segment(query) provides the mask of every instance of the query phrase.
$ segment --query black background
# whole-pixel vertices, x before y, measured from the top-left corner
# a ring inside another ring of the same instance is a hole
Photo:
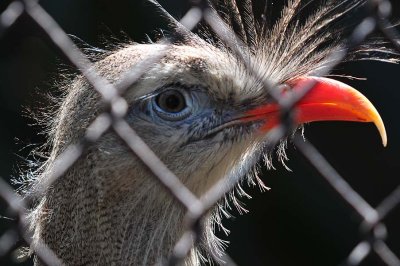
[[[236,218],[224,223],[232,231],[229,237],[221,236],[231,242],[228,252],[238,265],[337,265],[345,259],[352,249],[362,238],[358,230],[361,219],[324,180],[290,143],[288,149],[290,173],[276,161],[276,170],[265,171],[262,178],[271,190],[263,193],[253,188],[246,189],[253,199],[244,201],[250,213],[243,215],[236,214]],[[351,85],[358,89],[370,99],[379,111],[386,125],[389,140],[387,148],[383,148],[377,131],[372,124],[347,123],[343,122],[316,123],[306,126],[306,138],[313,143],[338,171],[371,205],[375,206],[400,184],[400,125],[398,108],[400,100],[400,65],[364,61],[342,64],[335,69],[335,73],[367,78],[367,81],[345,80]],[[26,114],[26,109],[35,109],[48,103],[40,96],[44,93],[55,93],[52,85],[61,64],[68,64],[52,45],[47,44],[46,39],[30,19],[23,17],[0,41],[0,177],[7,180],[18,175],[21,168],[26,170],[26,161],[32,148],[43,143],[46,137],[40,133],[42,129]],[[47,0],[39,2],[67,33],[76,36],[91,45],[104,48],[104,40],[123,39],[125,35],[138,42],[144,41],[147,35],[154,37],[158,29],[166,26],[151,6],[143,1],[127,0],[110,1],[104,0]],[[400,257],[400,207],[396,208],[385,220],[388,232],[387,244]],[[182,17],[189,6],[185,1],[159,0],[177,18]],[[370,255],[362,265],[383,265],[381,260],[375,255]],[[12,226],[12,221],[2,218],[0,222],[0,233]],[[1,265],[12,265],[13,259],[1,260]],[[9,1],[3,0],[0,4],[0,11],[4,9]],[[0,215],[8,215],[3,203]],[[275,1],[277,15],[281,1]],[[400,17],[396,4],[394,17]]]

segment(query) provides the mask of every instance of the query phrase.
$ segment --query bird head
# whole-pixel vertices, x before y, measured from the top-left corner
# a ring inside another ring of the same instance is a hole
[[[325,29],[334,20],[364,1],[355,1],[355,5],[327,3],[302,25],[295,19],[303,1],[289,1],[280,18],[272,27],[256,24],[250,1],[245,1],[234,8],[228,6],[236,1],[223,1],[226,8],[233,11],[221,13],[228,26],[237,34],[242,43],[238,47],[251,65],[257,69],[257,76],[232,49],[221,41],[204,38],[210,31],[201,37],[186,30],[156,3],[173,28],[174,33],[169,44],[163,42],[124,45],[95,64],[95,71],[116,85],[126,73],[159,52],[164,54],[160,60],[148,67],[142,76],[125,91],[124,98],[128,106],[125,119],[128,123],[174,174],[196,195],[201,196],[219,180],[226,176],[243,177],[249,174],[269,143],[269,134],[280,125],[282,107],[272,95],[278,95],[281,101],[288,101],[307,86],[312,87],[304,97],[293,106],[293,130],[305,123],[336,120],[375,123],[385,146],[387,141],[385,129],[381,118],[371,102],[359,92],[344,83],[327,78],[315,76],[330,63],[329,54],[342,48],[342,43]],[[106,132],[70,170],[49,189],[38,208],[36,234],[41,235],[49,245],[65,258],[96,257],[97,251],[72,256],[68,250],[62,248],[63,242],[79,241],[65,237],[58,239],[54,233],[61,227],[78,237],[82,237],[80,244],[87,242],[80,228],[82,224],[88,225],[86,237],[95,242],[114,241],[117,256],[123,258],[136,257],[137,264],[145,264],[167,255],[181,232],[183,210],[170,202],[171,198],[156,181],[153,175],[114,132]],[[84,134],[89,125],[101,112],[102,103],[99,95],[81,76],[67,85],[69,90],[52,125],[52,153],[38,181],[44,180],[51,171],[55,159],[69,144],[77,142]],[[99,228],[109,225],[117,232],[106,235]],[[48,215],[47,210],[52,210],[50,222],[42,223]],[[114,217],[107,223],[93,223],[108,217]],[[179,215],[170,216],[172,208],[178,209]],[[168,224],[171,228],[167,238],[164,227]],[[159,238],[160,245],[154,248],[154,241]],[[210,236],[212,246],[218,241]],[[75,218],[65,219],[66,213]],[[132,215],[133,209],[141,214]],[[148,238],[144,232],[152,232]],[[137,249],[131,249],[135,242]],[[86,223],[78,223],[83,218]]]
[[[271,88],[266,88],[262,80],[258,79],[233,55],[210,45],[196,46],[179,45],[173,47],[162,61],[150,69],[125,95],[130,107],[126,119],[136,131],[168,167],[182,179],[189,188],[200,196],[218,180],[227,175],[245,175],[257,161],[259,153],[268,142],[268,133],[280,124],[281,106],[273,99],[269,90],[277,90],[281,99],[288,99],[311,83],[314,87],[294,108],[294,122],[296,127],[308,122],[337,120],[375,123],[381,135],[383,144],[386,145],[386,133],[382,120],[377,111],[367,98],[346,84],[330,79],[304,75],[287,80],[279,81]],[[126,57],[135,57],[139,54],[148,56],[169,48],[161,44],[142,44],[119,51]]]
[[[299,1],[293,1],[284,9],[282,18],[272,29],[259,32],[249,38],[244,32],[240,39],[245,42],[241,50],[250,63],[258,68],[258,77],[225,43],[208,41],[187,30],[172,18],[168,17],[175,31],[170,38],[171,43],[155,43],[127,45],[96,63],[95,70],[112,83],[117,83],[131,69],[158,53],[166,53],[162,59],[148,68],[139,80],[129,87],[124,96],[129,106],[126,119],[131,126],[159,157],[173,173],[177,175],[189,189],[199,196],[203,194],[217,181],[226,176],[246,176],[258,161],[269,141],[268,134],[280,124],[281,106],[271,94],[278,95],[281,100],[288,100],[308,86],[313,87],[293,108],[293,130],[306,123],[318,121],[339,121],[372,122],[377,126],[384,145],[387,141],[385,127],[379,114],[370,101],[359,92],[344,83],[332,79],[313,76],[328,64],[328,55],[341,47],[340,43],[326,44],[326,38],[335,39],[317,30],[322,25],[309,22],[302,26],[292,27],[286,22],[288,15],[298,8]],[[57,153],[69,144],[78,141],[89,124],[100,112],[102,104],[100,97],[82,77],[78,77],[72,84],[59,114],[54,146]],[[140,163],[140,171],[132,161],[132,155],[124,143],[113,133],[109,132],[96,144],[97,150],[96,165],[102,169],[110,169],[123,180],[124,187],[134,187],[141,175],[146,180],[150,174]],[[322,16],[326,12],[335,10],[335,5],[328,5],[316,15]],[[250,31],[257,29],[255,25],[246,25]],[[303,43],[310,45],[304,48]]]

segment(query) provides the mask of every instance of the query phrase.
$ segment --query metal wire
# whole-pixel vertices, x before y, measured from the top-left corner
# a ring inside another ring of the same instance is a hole
[[[125,142],[126,146],[142,160],[160,182],[186,210],[187,228],[173,250],[168,265],[177,265],[183,261],[199,237],[202,233],[201,218],[229,191],[240,181],[226,177],[216,184],[202,198],[197,198],[163,163],[157,156],[135,132],[124,119],[128,109],[123,95],[127,88],[137,81],[154,63],[159,61],[168,51],[168,46],[132,69],[116,86],[111,84],[94,71],[91,63],[53,19],[36,1],[22,0],[15,0],[0,15],[0,40],[5,32],[11,29],[20,16],[25,15],[29,16],[37,26],[59,50],[82,74],[101,96],[106,105],[103,111],[88,128],[84,136],[78,144],[70,145],[56,159],[51,177],[37,188],[36,193],[41,194],[54,182],[61,177],[80,157],[89,146],[96,142],[107,130],[112,129]],[[400,260],[385,242],[387,232],[384,223],[384,218],[400,204],[400,186],[390,194],[374,209],[360,194],[356,192],[312,144],[303,140],[301,136],[296,135],[294,139],[295,145],[310,163],[337,192],[339,197],[364,219],[360,225],[360,232],[366,237],[351,252],[343,265],[359,265],[369,253],[374,252],[388,265],[400,265]],[[28,229],[26,202],[30,199],[24,199],[17,195],[7,183],[0,179],[0,196],[7,204],[11,212],[15,214],[17,226],[6,231],[0,238],[0,257],[7,256],[14,247],[15,240],[21,237],[30,245],[40,260],[49,265],[62,265],[63,263],[44,242],[31,246],[31,233]],[[330,65],[318,74],[325,75],[343,60],[349,50],[362,44],[372,32],[381,31],[400,53],[399,34],[389,20],[391,6],[388,0],[370,0],[371,14],[363,19],[348,38],[345,49],[333,52],[330,56]],[[180,22],[190,30],[196,27],[203,19],[210,27],[236,54],[255,77],[263,77],[238,47],[242,46],[239,40],[218,15],[208,6],[207,1],[197,1]],[[264,86],[271,91],[273,97],[282,107],[281,126],[270,134],[271,143],[277,143],[280,138],[291,131],[293,123],[289,114],[293,111],[293,106],[307,94],[314,84],[308,84],[297,94],[288,100],[283,101],[278,94],[274,94],[269,80],[264,80]],[[227,255],[224,259],[227,265],[236,265]],[[167,45],[169,40],[163,40]]]

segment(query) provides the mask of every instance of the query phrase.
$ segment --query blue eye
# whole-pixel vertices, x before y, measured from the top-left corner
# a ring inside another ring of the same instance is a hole
[[[184,119],[188,117],[191,113],[191,99],[189,95],[185,91],[177,89],[169,89],[159,93],[158,95],[153,98],[153,108],[157,115],[163,119],[175,121]]]

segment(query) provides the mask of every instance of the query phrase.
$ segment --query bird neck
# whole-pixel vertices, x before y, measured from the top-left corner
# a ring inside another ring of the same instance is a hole
[[[57,182],[42,201],[38,208],[38,223],[35,233],[49,245],[63,261],[73,265],[89,264],[146,265],[152,265],[167,259],[171,252],[173,247],[183,232],[183,208],[160,186],[155,178],[148,173],[141,171],[136,171],[137,175],[133,177],[116,176],[114,173],[122,171],[112,168],[94,169],[84,164],[78,164],[65,176]],[[187,265],[199,265],[196,252],[192,251],[186,262]]]

